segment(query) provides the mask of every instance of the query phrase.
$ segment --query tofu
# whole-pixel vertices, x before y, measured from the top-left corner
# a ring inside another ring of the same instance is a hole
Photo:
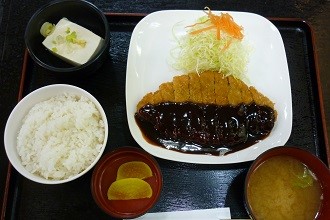
[[[67,62],[75,66],[83,65],[91,59],[100,49],[102,45],[104,40],[99,36],[95,34],[89,30],[81,26],[70,21],[66,18],[62,18],[56,25],[54,30],[51,34],[46,37],[42,43],[47,49],[55,55]]]

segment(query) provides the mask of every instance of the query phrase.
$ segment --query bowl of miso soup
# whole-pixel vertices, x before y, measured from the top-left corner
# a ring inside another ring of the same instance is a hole
[[[295,147],[286,146],[273,148],[260,155],[251,165],[248,171],[245,181],[245,205],[249,214],[252,219],[261,219],[265,220],[270,219],[293,219],[297,220],[304,219],[329,219],[330,213],[330,175],[329,168],[317,157],[308,151]]]

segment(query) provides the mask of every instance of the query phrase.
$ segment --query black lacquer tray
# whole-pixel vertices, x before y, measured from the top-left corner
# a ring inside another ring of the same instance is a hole
[[[127,123],[125,97],[126,63],[131,34],[135,26],[144,16],[143,14],[106,14],[108,18],[111,32],[111,45],[106,63],[91,78],[68,81],[62,81],[50,75],[43,69],[33,62],[26,51],[23,65],[19,99],[35,89],[46,85],[58,83],[69,83],[85,89],[97,98],[104,108],[108,118],[109,128],[109,136],[105,153],[123,146],[134,146],[139,147],[131,135]],[[271,22],[280,30],[284,43],[289,67],[293,104],[293,126],[291,135],[286,145],[296,146],[306,149],[319,157],[325,164],[329,166],[329,149],[325,127],[324,113],[316,58],[314,48],[313,34],[310,26],[301,20],[293,19],[280,19],[270,18]],[[230,207],[232,218],[248,218],[244,205],[243,194],[244,179],[248,168],[251,162],[223,165],[214,165],[192,164],[169,161],[157,158],[163,174],[163,191],[160,199],[151,212],[186,210],[225,207]],[[9,164],[2,217],[8,219],[110,219],[107,215],[101,211],[93,200],[90,189],[91,171],[84,176],[72,182],[60,185],[43,185],[29,181],[16,172]]]

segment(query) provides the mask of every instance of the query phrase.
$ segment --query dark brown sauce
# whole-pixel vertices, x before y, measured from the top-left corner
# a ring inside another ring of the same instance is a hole
[[[182,152],[189,153],[220,155],[231,153],[248,147],[268,136],[272,129],[276,119],[274,110],[270,107],[257,105],[254,103],[246,105],[230,106],[231,105],[220,106],[212,104],[197,104],[188,102],[180,103],[165,102],[155,105],[147,105],[141,108],[135,115],[135,119],[145,138],[151,144]]]

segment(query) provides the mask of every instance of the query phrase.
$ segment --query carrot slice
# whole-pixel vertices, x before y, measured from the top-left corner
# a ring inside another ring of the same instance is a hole
[[[235,22],[232,16],[227,13],[222,13],[218,15],[213,14],[210,8],[206,7],[205,9],[209,10],[204,12],[208,15],[208,19],[204,22],[196,23],[186,27],[191,27],[199,25],[205,23],[206,21],[210,21],[213,25],[190,32],[190,34],[198,34],[205,31],[212,29],[216,29],[217,37],[218,40],[220,40],[220,31],[223,31],[232,36],[232,37],[240,40],[243,39],[243,34],[242,32],[243,28],[236,23]]]
[[[190,34],[197,34],[202,32],[208,30],[215,28],[217,26],[212,25],[214,26],[211,26],[204,28],[194,31],[190,32]]]

